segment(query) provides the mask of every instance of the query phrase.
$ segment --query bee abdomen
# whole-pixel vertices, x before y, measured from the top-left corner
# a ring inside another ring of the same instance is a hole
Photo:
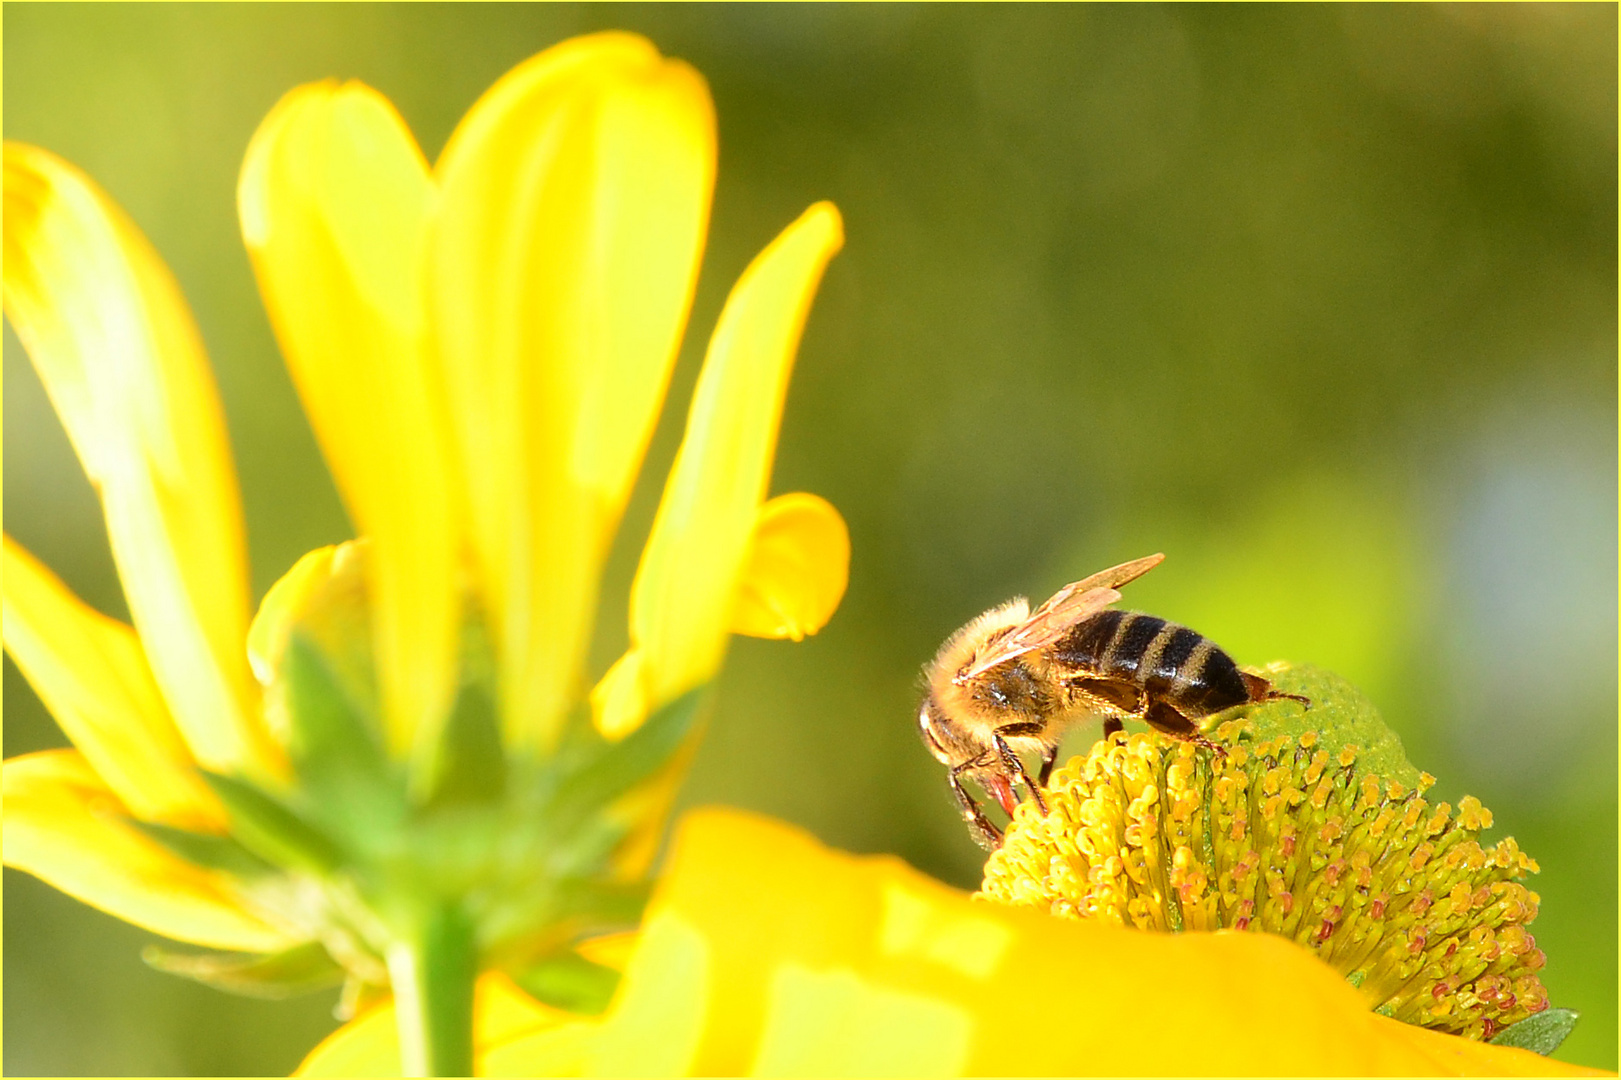
[[[1212,642],[1190,630],[1178,627],[1179,631],[1197,640],[1194,646],[1160,695],[1185,715],[1191,717],[1204,716],[1250,702],[1250,690],[1231,657]]]
[[[1249,689],[1231,658],[1207,638],[1188,628],[1150,615],[1109,610],[1083,622],[1063,641],[1055,646],[1053,658],[1075,668],[1131,683],[1152,698],[1165,701],[1192,718],[1210,714],[1250,701]]]
[[[1112,642],[1101,658],[1101,671],[1107,676],[1127,679],[1143,689],[1164,691],[1164,687],[1149,686],[1149,680],[1154,673],[1153,657],[1157,653],[1159,644],[1173,624],[1154,616],[1126,612]]]
[[[1121,624],[1128,616],[1125,612],[1109,609],[1081,622],[1067,635],[1053,646],[1053,656],[1055,660],[1073,669],[1102,673],[1103,657],[1107,654]]]

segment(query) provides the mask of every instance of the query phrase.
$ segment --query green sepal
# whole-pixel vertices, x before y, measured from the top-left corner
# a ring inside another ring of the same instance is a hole
[[[476,804],[499,803],[505,796],[507,767],[500,736],[499,721],[494,702],[486,686],[476,683],[464,683],[442,733],[434,789],[427,803],[430,808]]]
[[[559,882],[554,903],[559,919],[585,919],[602,926],[633,926],[639,923],[651,893],[652,883],[648,881],[614,881],[598,879],[572,879]]]
[[[1258,741],[1286,737],[1294,740],[1307,731],[1317,732],[1319,747],[1333,755],[1347,745],[1357,747],[1357,772],[1375,774],[1386,780],[1396,780],[1412,790],[1419,783],[1419,770],[1409,762],[1398,735],[1386,725],[1373,703],[1349,681],[1330,671],[1302,663],[1267,675],[1277,690],[1302,695],[1312,700],[1309,709],[1289,699],[1251,707],[1245,714],[1252,726],[1251,738]]]
[[[268,999],[284,999],[325,989],[343,982],[345,971],[319,942],[311,942],[272,954],[256,955],[209,953],[192,954],[173,952],[153,944],[142,950],[142,959],[154,969],[187,978],[220,990],[240,995]]]
[[[620,981],[620,974],[612,969],[588,960],[572,949],[548,956],[527,968],[512,974],[514,981],[529,995],[546,1004],[578,1014],[595,1016],[605,1012]]]
[[[234,777],[203,771],[201,775],[225,805],[231,819],[232,835],[253,853],[281,867],[305,870],[324,875],[343,865],[342,851],[333,840],[282,803],[253,785]]]
[[[378,738],[373,703],[356,701],[323,653],[303,632],[292,633],[277,671],[289,728],[289,751],[300,786],[311,795],[309,802],[329,826],[349,834],[365,834],[392,827],[402,820],[406,809],[402,784],[396,781]]]
[[[564,834],[552,833],[549,840],[546,872],[554,881],[590,877],[601,872],[630,831],[627,822],[615,820],[602,813],[579,822],[571,832]]]
[[[1564,1008],[1548,1008],[1504,1028],[1488,1041],[1492,1044],[1527,1049],[1544,1056],[1551,1055],[1569,1035],[1580,1017],[1575,1010]]]
[[[129,819],[129,824],[176,856],[197,867],[227,874],[244,881],[251,881],[276,874],[278,869],[231,837],[200,833],[155,823]]]
[[[486,925],[495,937],[501,938],[517,928],[522,931],[538,927],[567,927],[575,935],[605,933],[635,927],[640,921],[651,892],[651,883],[646,881],[621,881],[583,877],[549,880],[537,875],[531,888],[517,890],[513,901],[493,912]]]
[[[618,742],[608,743],[604,739],[598,752],[583,766],[563,781],[548,812],[547,829],[554,835],[569,835],[575,832],[582,822],[650,776],[674,758],[695,724],[705,688],[700,687],[685,694],[661,708],[634,731]]]

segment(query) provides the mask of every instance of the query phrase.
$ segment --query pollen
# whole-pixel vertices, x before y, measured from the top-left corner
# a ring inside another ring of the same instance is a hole
[[[1435,779],[1423,773],[1410,785],[1374,772],[1363,750],[1313,729],[1257,740],[1254,722],[1243,717],[1220,724],[1214,737],[1228,752],[1220,756],[1156,733],[1115,734],[1054,773],[1047,789],[1048,815],[1028,801],[1019,807],[1001,848],[987,860],[981,898],[1043,909],[1061,917],[1104,920],[1149,931],[1247,930],[1281,935],[1302,944],[1344,975],[1375,1011],[1417,1025],[1482,1040],[1549,1005],[1537,973],[1546,960],[1526,927],[1537,916],[1538,898],[1521,880],[1538,869],[1510,837],[1483,847],[1478,834],[1493,823],[1491,814],[1474,798],[1430,804],[1423,796]]]

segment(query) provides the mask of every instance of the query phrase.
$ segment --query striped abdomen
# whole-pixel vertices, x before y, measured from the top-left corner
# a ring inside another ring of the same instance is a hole
[[[1150,699],[1167,702],[1188,718],[1204,716],[1252,701],[1250,689],[1233,660],[1213,642],[1190,629],[1153,616],[1109,609],[1083,621],[1053,646],[1049,654],[1053,661],[1086,677],[1080,688],[1118,703],[1128,712],[1139,712],[1137,702],[1117,684],[1123,683],[1146,693]],[[1119,687],[1111,694],[1109,682]]]

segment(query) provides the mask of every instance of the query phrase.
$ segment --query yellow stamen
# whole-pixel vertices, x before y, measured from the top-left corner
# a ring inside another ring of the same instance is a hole
[[[1406,1022],[1481,1039],[1548,1006],[1547,994],[1535,974],[1545,960],[1525,926],[1536,916],[1538,897],[1518,881],[1536,868],[1510,837],[1484,849],[1477,836],[1493,819],[1475,798],[1431,805],[1421,795],[1434,778],[1422,773],[1415,788],[1364,770],[1357,746],[1344,745],[1331,755],[1319,730],[1254,742],[1251,720],[1222,723],[1215,738],[1229,748],[1224,758],[1155,733],[1116,735],[1054,773],[1047,790],[1048,815],[1027,801],[1013,818],[1003,846],[987,862],[981,897],[1073,918],[1096,918],[1149,930],[1253,930],[1283,935],[1312,950],[1357,986],[1371,1008]]]

